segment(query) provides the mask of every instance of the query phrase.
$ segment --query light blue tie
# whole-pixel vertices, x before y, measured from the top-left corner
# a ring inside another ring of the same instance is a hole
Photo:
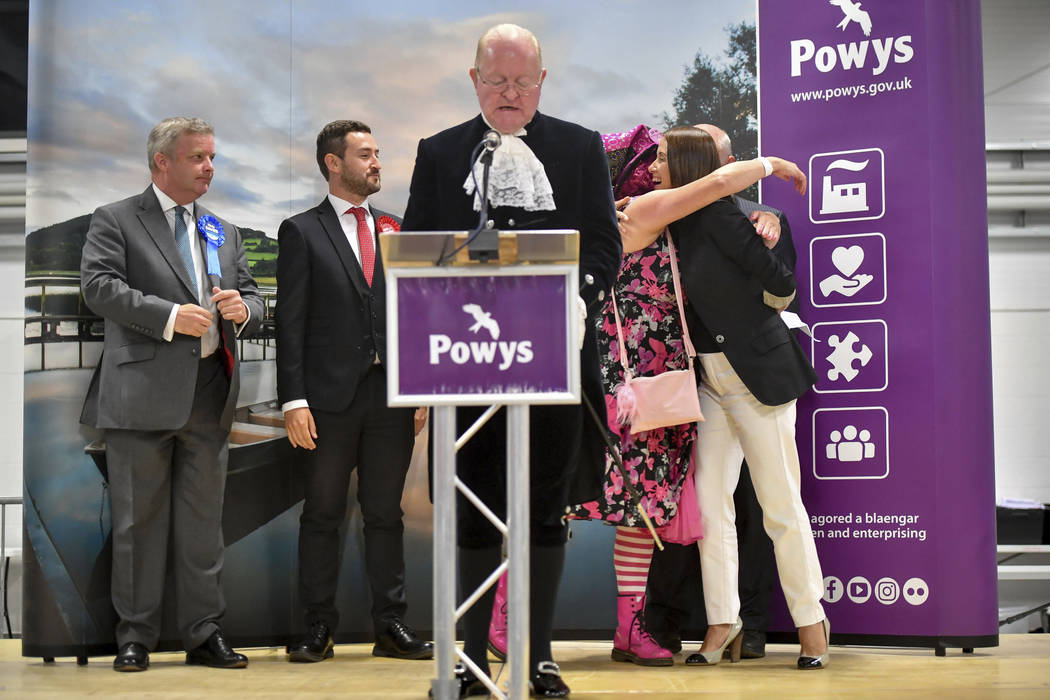
[[[175,206],[175,242],[190,279],[193,283],[193,289],[195,290],[196,296],[199,300],[199,283],[196,277],[193,261],[190,249],[190,242],[188,233],[184,218],[185,208],[181,206]]]

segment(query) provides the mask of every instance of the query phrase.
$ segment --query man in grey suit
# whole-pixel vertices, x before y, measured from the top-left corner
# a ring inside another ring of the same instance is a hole
[[[227,441],[239,386],[235,339],[259,327],[264,310],[236,227],[216,217],[195,201],[208,190],[213,175],[214,139],[212,127],[201,119],[176,117],[162,121],[151,130],[147,145],[152,184],[142,193],[94,211],[81,258],[82,295],[90,308],[105,319],[104,351],[92,378],[80,421],[105,431],[113,541],[112,600],[119,619],[116,630],[119,651],[113,665],[117,671],[146,671],[150,652],[159,640],[163,592],[170,545],[179,632],[187,652],[186,663],[225,668],[244,668],[248,660],[230,648],[219,627],[225,606],[219,578],[224,554],[221,521],[227,459]]]

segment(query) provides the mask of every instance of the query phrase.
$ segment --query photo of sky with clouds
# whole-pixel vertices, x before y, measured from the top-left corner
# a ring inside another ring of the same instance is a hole
[[[541,41],[547,74],[539,110],[605,132],[622,131],[643,122],[658,127],[698,50],[720,59],[726,47],[726,25],[755,19],[754,0],[636,0],[511,2],[468,0],[453,3],[394,0],[379,2],[200,0],[167,1],[55,0],[30,4],[29,137],[27,232],[93,211],[97,206],[141,192],[149,182],[144,143],[149,129],[163,117],[198,116],[210,121],[216,130],[216,175],[203,201],[230,222],[275,234],[281,219],[315,205],[327,191],[314,157],[316,133],[334,119],[357,119],[370,125],[381,150],[383,189],[370,199],[381,209],[403,212],[418,140],[477,115],[477,101],[468,76],[478,36],[492,24],[511,21],[531,29]]]

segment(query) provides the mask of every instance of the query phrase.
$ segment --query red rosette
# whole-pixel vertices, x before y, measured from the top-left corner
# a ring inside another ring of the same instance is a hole
[[[400,224],[392,217],[384,215],[379,217],[376,223],[377,232],[382,233],[397,232],[401,230]]]

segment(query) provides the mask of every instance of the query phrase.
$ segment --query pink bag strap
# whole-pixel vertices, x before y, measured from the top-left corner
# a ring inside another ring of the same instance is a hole
[[[696,354],[695,350],[691,342],[689,331],[684,311],[684,304],[677,258],[674,244],[669,233],[665,229],[667,241],[667,245],[670,257],[675,294],[683,333],[683,340],[689,361],[690,368],[692,368],[692,361]]]
[[[683,340],[686,352],[689,370],[693,370],[693,361],[696,354],[694,347],[691,342],[684,312],[684,305],[676,254],[673,242],[668,234],[666,238],[670,260],[676,300],[683,332]],[[612,292],[612,300],[620,353],[620,361],[625,373],[625,381],[629,381],[633,376],[627,362],[627,357],[621,321],[619,316],[615,292]]]

